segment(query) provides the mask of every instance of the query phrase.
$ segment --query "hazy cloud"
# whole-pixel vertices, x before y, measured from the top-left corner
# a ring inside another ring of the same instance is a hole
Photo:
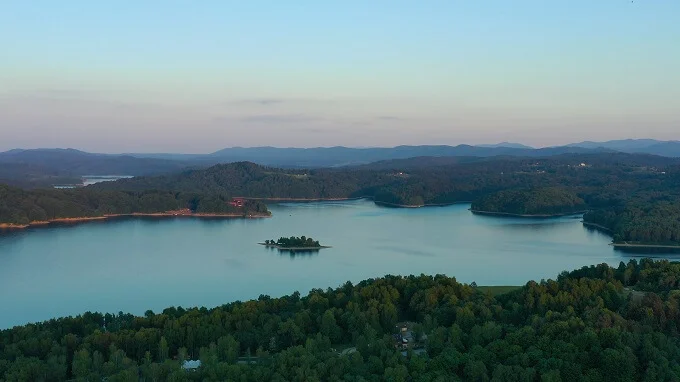
[[[311,128],[294,128],[294,131],[305,133],[314,134],[319,134],[328,133],[328,130],[319,128],[315,128],[309,127]]]
[[[79,89],[57,88],[48,88],[46,89],[38,89],[26,91],[4,91],[0,93],[0,96],[11,98],[35,98],[44,99],[67,100],[78,99],[89,100],[96,98],[111,99],[111,97],[127,96],[126,92],[117,91],[108,89],[104,90],[98,89]],[[136,91],[136,95],[141,92]]]
[[[55,108],[58,107],[64,110],[72,110],[67,107],[83,109],[94,106],[128,110],[133,109],[137,110],[150,109],[167,109],[165,105],[151,101],[142,101],[130,100],[120,96],[113,96],[109,93],[101,91],[93,90],[59,89],[45,89],[27,92],[0,92],[0,103],[12,105],[16,108],[20,107],[23,108],[29,107],[38,108],[47,105]]]
[[[302,123],[317,122],[323,120],[320,118],[315,116],[304,114],[263,114],[259,115],[253,115],[244,117],[239,120],[247,123],[265,123],[263,124],[272,123],[280,124],[285,123]]]
[[[278,98],[263,98],[259,99],[247,99],[235,101],[234,103],[241,104],[249,104],[267,106],[273,105],[280,104],[287,102],[286,100]]]
[[[256,97],[254,98],[248,98],[231,100],[227,100],[227,104],[260,106],[270,106],[286,104],[306,105],[307,106],[315,104],[333,104],[338,102],[338,99],[326,98],[292,98],[270,97]]]
[[[394,121],[403,120],[403,118],[394,116],[380,116],[376,118],[377,120],[390,121]]]
[[[99,95],[101,92],[92,91],[88,91],[72,89],[45,89],[39,90],[29,93],[29,95],[49,97],[62,98],[77,98],[86,96]]]

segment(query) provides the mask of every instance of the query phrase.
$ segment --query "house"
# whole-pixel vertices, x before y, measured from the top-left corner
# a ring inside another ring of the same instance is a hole
[[[201,367],[201,361],[199,360],[185,360],[183,364],[182,363],[182,368],[186,371],[194,371]]]
[[[229,204],[235,207],[241,208],[244,206],[245,200],[241,198],[234,198]]]
[[[395,348],[407,349],[414,346],[416,342],[414,334],[410,327],[409,323],[400,323],[396,325],[398,333],[393,335],[395,342]]]

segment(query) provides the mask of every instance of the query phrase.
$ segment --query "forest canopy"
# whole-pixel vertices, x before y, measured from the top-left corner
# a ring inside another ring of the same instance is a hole
[[[245,162],[218,165],[202,170],[190,170],[170,175],[134,178],[96,184],[80,190],[58,192],[36,190],[13,198],[11,202],[0,200],[0,222],[20,222],[53,216],[65,217],[98,216],[106,211],[157,211],[161,208],[183,206],[189,201],[192,209],[217,213],[231,210],[226,195],[250,199],[246,208],[259,213],[267,207],[251,201],[257,199],[327,199],[367,197],[380,204],[402,206],[422,206],[469,202],[477,209],[503,213],[549,215],[589,210],[583,220],[610,230],[615,241],[636,244],[657,244],[680,245],[680,167],[675,159],[643,155],[612,153],[553,156],[546,158],[482,158],[463,160],[415,158],[362,166],[330,169],[290,170],[271,168]]]
[[[147,311],[145,315],[85,313],[81,316],[62,318],[0,331],[0,380],[60,381],[65,379],[122,381],[133,380],[204,381],[232,380],[247,381],[446,381],[450,380],[505,381],[674,381],[680,379],[680,264],[666,261],[635,260],[613,267],[603,264],[560,274],[556,280],[530,282],[518,289],[496,297],[447,276],[387,276],[354,284],[348,282],[335,289],[314,289],[304,297],[297,292],[277,299],[262,295],[257,300],[235,302],[211,309],[173,307],[158,313]],[[182,368],[188,360],[201,361],[193,372]],[[413,340],[404,346],[404,332]]]
[[[220,192],[255,198],[286,198],[319,199],[369,197],[377,203],[401,206],[422,206],[472,201],[474,209],[505,213],[546,215],[588,211],[583,220],[610,229],[616,242],[680,244],[680,167],[677,160],[647,155],[613,154],[589,154],[585,155],[567,155],[544,158],[487,158],[467,161],[425,158],[415,158],[340,169],[286,170],[269,168],[246,162],[219,165],[203,170],[191,170],[179,174],[156,177],[144,177],[99,184],[94,188],[126,190],[158,189],[191,192]]]
[[[255,201],[246,201],[243,207],[237,207],[230,204],[231,198],[221,194],[203,194],[183,192],[157,191],[116,191],[98,190],[89,188],[60,190],[54,189],[29,191],[2,185],[0,185],[0,223],[17,224],[21,225],[37,221],[46,221],[63,218],[95,217],[113,214],[154,213],[186,209],[196,213],[235,214],[269,214],[268,210],[263,203]]]
[[[510,190],[506,190],[484,196],[472,203],[471,208],[473,211],[522,215],[561,215],[572,214],[584,211],[587,207],[585,202],[575,194],[562,188],[553,187],[549,188]]]
[[[265,243],[266,245],[277,246],[283,248],[320,248],[321,244],[316,240],[310,237],[303,236],[299,237],[292,236],[290,237],[281,237],[277,240],[266,240]]]

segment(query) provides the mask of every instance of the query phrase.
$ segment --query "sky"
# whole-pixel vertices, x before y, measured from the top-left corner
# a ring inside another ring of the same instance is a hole
[[[0,9],[0,151],[15,148],[66,147],[98,152],[165,152],[206,153],[233,146],[315,147],[340,145],[358,147],[409,144],[470,144],[512,141],[541,147],[578,141],[635,138],[680,139],[680,1],[650,0],[476,0],[412,1],[390,0],[267,1],[79,0],[3,0]]]

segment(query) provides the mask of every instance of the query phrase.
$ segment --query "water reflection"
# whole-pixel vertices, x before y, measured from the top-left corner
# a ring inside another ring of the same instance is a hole
[[[322,250],[317,248],[303,249],[290,249],[273,247],[267,246],[263,246],[267,251],[271,252],[275,252],[283,256],[288,256],[292,258],[301,257],[311,257],[317,255]],[[328,252],[329,248],[322,248]]]
[[[267,219],[202,219],[182,217],[123,217],[104,221],[0,233],[0,305],[13,307],[0,315],[0,329],[13,325],[90,311],[142,313],[148,309],[161,311],[168,306],[216,306],[236,300],[246,300],[263,294],[278,296],[297,290],[303,293],[313,288],[335,287],[349,280],[353,282],[386,275],[445,274],[461,281],[489,285],[524,285],[528,280],[555,277],[561,272],[593,264],[608,263],[614,265],[642,255],[613,250],[608,235],[585,229],[576,218],[536,219],[531,220],[471,215],[468,204],[437,208],[401,209],[377,207],[372,201],[358,200],[327,203],[287,204],[270,205],[274,217]],[[329,249],[291,252],[255,244],[267,238],[300,235],[317,238],[334,247]],[[673,256],[665,254],[650,254],[655,257]]]
[[[382,246],[378,246],[372,247],[379,250],[403,254],[411,256],[424,257],[433,257],[434,255],[433,253],[422,250],[416,248],[412,248],[396,246],[388,246],[384,245]]]
[[[6,254],[12,252],[16,253],[20,251],[20,247],[22,246],[22,242],[25,238],[27,234],[27,230],[0,229],[0,255]]]
[[[492,225],[491,228],[505,231],[512,230],[519,230],[542,231],[551,231],[559,226],[570,225],[574,222],[566,221],[552,221],[544,220],[546,221],[527,222],[523,222],[519,223],[515,222],[507,222],[507,224],[502,224]],[[495,219],[504,219],[498,217]]]
[[[623,254],[631,255],[637,257],[642,257],[667,258],[674,260],[678,260],[678,256],[680,253],[680,248],[666,248],[644,247],[625,247],[615,246],[614,250]]]

